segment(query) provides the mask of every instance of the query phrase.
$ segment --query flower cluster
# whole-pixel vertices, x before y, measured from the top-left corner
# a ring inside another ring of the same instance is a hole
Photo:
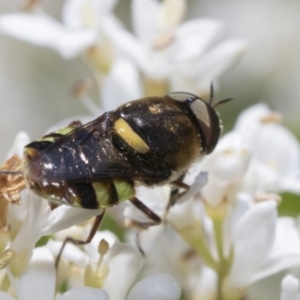
[[[266,105],[260,104],[249,108],[240,115],[233,130],[221,138],[214,152],[205,158],[194,168],[202,172],[208,172],[208,183],[198,193],[181,204],[176,204],[167,217],[169,224],[154,234],[149,231],[143,232],[142,243],[146,250],[148,241],[154,238],[155,249],[149,249],[149,258],[151,268],[172,272],[178,278],[188,294],[188,299],[218,299],[239,300],[246,296],[250,299],[276,299],[280,296],[273,289],[268,296],[257,290],[256,282],[285,270],[299,266],[300,260],[300,243],[298,226],[296,220],[290,217],[278,217],[277,207],[281,200],[279,193],[286,191],[299,193],[300,147],[294,136],[279,124],[279,115],[269,110]],[[288,284],[282,286],[288,290],[293,288]],[[191,178],[195,170],[191,170]],[[275,278],[272,285],[276,285]]]
[[[168,185],[154,188],[136,187],[136,193],[139,199],[164,220],[163,224],[146,229],[125,228],[124,224],[149,221],[145,215],[128,202],[110,209],[110,218],[122,228],[124,235],[121,239],[109,230],[97,231],[91,243],[81,247],[68,243],[64,249],[59,265],[55,269],[55,260],[67,236],[82,240],[86,240],[92,226],[90,219],[100,214],[102,210],[87,210],[61,205],[52,210],[46,201],[29,191],[24,190],[17,196],[13,187],[20,183],[13,175],[0,174],[0,200],[2,208],[0,214],[0,299],[89,299],[136,300],[141,299],[184,300],[299,299],[300,236],[297,221],[291,217],[279,217],[277,210],[283,192],[300,193],[300,146],[294,136],[281,125],[281,116],[263,104],[257,104],[244,111],[239,117],[233,130],[222,137],[213,153],[205,157],[188,171],[183,181],[190,189],[180,192],[175,204],[170,207],[169,202],[173,187]],[[183,0],[131,0],[131,7],[133,32],[129,32],[113,13],[117,0],[65,0],[62,10],[62,21],[58,22],[43,10],[39,1],[28,1],[27,11],[0,16],[0,32],[38,46],[50,48],[66,59],[80,58],[90,72],[91,78],[74,85],[74,94],[81,98],[94,117],[132,99],[153,95],[163,95],[171,91],[182,90],[204,97],[209,96],[211,83],[218,89],[218,78],[239,60],[248,47],[245,40],[229,40],[215,45],[223,27],[219,21],[212,19],[196,19],[183,21],[187,3]],[[22,149],[29,141],[28,135],[23,132],[17,136],[8,158],[15,154],[9,165],[18,164],[17,157],[22,157]],[[92,101],[89,95],[91,87],[98,92],[99,104]],[[272,288],[266,288],[263,281],[268,281]],[[61,126],[56,124],[50,131]]]

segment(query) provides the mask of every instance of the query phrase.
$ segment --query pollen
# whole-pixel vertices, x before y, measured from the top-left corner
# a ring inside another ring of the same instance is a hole
[[[282,115],[280,113],[276,112],[272,112],[267,115],[261,118],[260,117],[260,122],[264,124],[269,123],[282,123]]]

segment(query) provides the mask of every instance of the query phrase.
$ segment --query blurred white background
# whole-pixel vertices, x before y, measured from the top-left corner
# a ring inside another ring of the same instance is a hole
[[[297,134],[300,130],[299,116],[300,72],[300,20],[299,16],[300,2],[295,0],[280,1],[276,0],[194,0],[188,2],[188,10],[186,19],[198,17],[209,17],[218,19],[224,23],[224,32],[220,40],[231,38],[246,38],[249,42],[249,51],[235,67],[227,75],[220,77],[220,88],[216,94],[217,99],[231,97],[235,98],[234,102],[220,108],[225,129],[230,129],[240,111],[251,104],[263,101],[269,104],[271,108],[282,112],[285,124]],[[5,36],[0,36],[0,134],[1,140],[0,155],[3,159],[18,132],[25,129],[33,140],[41,136],[49,127],[65,118],[87,113],[86,109],[82,103],[71,96],[70,91],[73,85],[77,80],[89,76],[78,60],[65,60],[49,49],[37,47],[13,38]],[[116,8],[115,12],[128,29],[131,29],[130,18],[130,0],[120,0]],[[59,20],[63,0],[43,0],[42,7],[47,13]],[[25,1],[15,0],[8,1],[0,0],[0,14],[9,13],[19,11]]]

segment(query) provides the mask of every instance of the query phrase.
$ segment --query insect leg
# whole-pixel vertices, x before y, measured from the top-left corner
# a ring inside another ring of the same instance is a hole
[[[65,246],[69,242],[73,243],[75,245],[84,245],[90,243],[98,229],[102,221],[105,214],[105,209],[103,209],[102,213],[96,216],[96,217],[93,224],[89,234],[86,240],[78,240],[71,237],[67,237],[64,241],[64,242],[61,248],[55,261],[55,267],[57,268],[62,254]]]
[[[172,204],[170,206],[174,205],[175,204],[177,199],[178,199],[182,196],[187,193],[190,188],[190,186],[181,181],[177,180],[170,183],[174,186],[175,186],[175,189],[172,189],[171,192],[170,197],[170,201],[168,201]],[[185,189],[183,190],[185,191],[179,192],[179,188]]]
[[[175,204],[178,199],[189,191],[190,187],[190,186],[181,181],[184,178],[176,180],[172,182],[171,181],[172,187],[170,194],[170,197],[167,205],[165,211],[164,215],[164,219],[165,219],[171,207]],[[180,192],[179,191],[180,188],[184,189],[184,191]]]
[[[131,199],[130,198],[131,203],[149,217],[152,221],[148,222],[140,222],[131,220],[131,225],[134,225],[134,227],[137,227],[141,229],[146,229],[151,226],[159,225],[162,221],[162,219],[150,209],[139,200],[139,199],[135,197]]]

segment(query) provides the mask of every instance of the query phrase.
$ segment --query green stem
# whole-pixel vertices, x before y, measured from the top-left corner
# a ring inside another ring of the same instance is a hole
[[[174,227],[175,229],[186,242],[202,257],[204,261],[208,266],[216,271],[218,270],[218,263],[217,263],[212,255],[210,250],[206,243],[205,238],[205,237],[202,230],[202,226],[200,222],[195,222],[190,226],[189,226],[182,228],[178,228]]]
[[[217,300],[224,300],[222,290],[223,281],[225,277],[224,274],[220,273],[218,274],[217,289]]]
[[[232,256],[233,254],[231,250],[230,253],[228,257],[225,257],[224,252],[224,238],[223,233],[224,219],[222,218],[215,218],[217,219],[213,219],[213,224],[215,236],[217,251],[219,259],[218,264],[218,272],[217,295],[218,295],[217,299],[220,300],[225,300],[222,290],[223,283],[229,271],[232,261]]]
[[[223,300],[222,290],[222,286],[226,271],[224,261],[225,263],[223,241],[224,243],[223,236],[223,219],[220,219],[216,218],[218,219],[213,219],[213,224],[215,236],[217,251],[219,259],[218,264],[218,271],[217,292],[217,299],[219,300]]]
[[[215,219],[214,221],[213,219],[213,224],[215,235],[217,250],[219,258],[219,261],[220,265],[223,265],[224,261],[225,261],[223,245],[223,219]]]
[[[215,260],[211,254],[210,250],[207,246],[205,241],[202,237],[198,242],[199,243],[192,245],[196,248],[195,249],[200,255],[203,259],[206,264],[211,268],[218,272],[219,267],[217,262]]]

